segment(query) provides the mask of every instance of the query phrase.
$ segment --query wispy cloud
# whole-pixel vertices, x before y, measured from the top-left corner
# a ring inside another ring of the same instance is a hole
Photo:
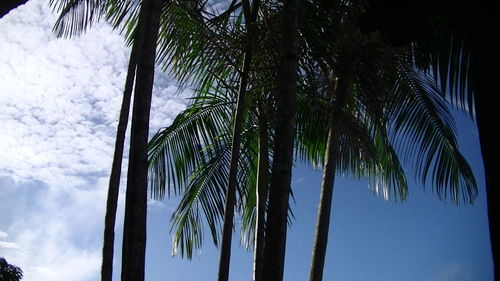
[[[459,263],[449,263],[440,267],[438,271],[435,272],[433,277],[427,280],[429,281],[472,281],[476,280],[472,271],[470,267]]]
[[[18,249],[21,247],[18,244],[10,242],[2,241],[0,241],[0,248],[13,249]]]

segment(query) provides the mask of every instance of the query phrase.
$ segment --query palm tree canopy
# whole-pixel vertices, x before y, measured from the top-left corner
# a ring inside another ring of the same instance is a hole
[[[324,69],[330,66],[334,74],[340,56],[347,56],[352,69],[352,89],[357,111],[356,115],[364,118],[372,118],[369,125],[371,138],[385,136],[377,142],[395,147],[386,151],[393,155],[385,160],[400,158],[405,166],[415,170],[416,178],[421,182],[431,184],[439,197],[445,200],[449,198],[454,202],[471,202],[477,193],[477,186],[471,170],[466,161],[460,153],[455,138],[455,126],[440,86],[431,73],[420,70],[408,56],[414,49],[387,48],[376,35],[367,36],[359,33],[354,23],[359,12],[355,10],[357,6],[338,3],[339,8],[330,3],[326,6],[320,2],[305,2],[309,7],[303,11],[307,14],[301,29],[306,48],[305,53],[311,53],[301,65],[305,73],[303,89],[314,92],[319,90],[319,95],[310,94],[304,95],[304,100],[312,96],[316,106],[303,106],[307,110],[319,110],[323,104],[323,110],[314,114],[308,112],[300,116],[327,116],[328,101],[322,91],[328,90],[328,82],[321,81],[322,73],[330,71]],[[310,122],[301,127],[299,121],[299,132],[305,136],[309,135],[308,144],[312,150],[306,151],[307,157],[317,164],[321,161],[324,152],[326,136],[326,129]],[[389,187],[401,185],[401,175],[393,174],[392,180],[387,177]],[[314,133],[321,132],[322,137],[314,139]],[[317,63],[309,66],[312,58]],[[378,127],[379,133],[373,130]],[[317,72],[315,68],[323,70]]]

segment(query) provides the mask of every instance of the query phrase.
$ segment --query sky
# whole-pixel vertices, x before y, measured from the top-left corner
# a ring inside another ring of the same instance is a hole
[[[27,4],[0,19],[0,188],[0,255],[24,270],[24,281],[98,281],[107,184],[112,158],[115,134],[129,54],[122,37],[105,23],[98,24],[82,36],[70,40],[55,38],[51,31],[55,16],[44,0],[30,0]],[[477,131],[473,123],[456,113],[460,145],[474,172],[479,185],[479,195],[474,204],[458,206],[438,200],[429,187],[425,189],[411,181],[409,197],[406,202],[385,201],[368,190],[365,182],[338,177],[335,187],[330,233],[324,276],[324,281],[493,281],[489,244],[483,173]],[[170,218],[176,199],[161,201],[149,201],[146,280],[213,280],[217,277],[218,250],[205,238],[203,249],[190,261],[171,256]],[[291,203],[296,217],[288,231],[285,281],[307,280],[322,171],[297,162],[291,179],[296,201]],[[150,136],[160,128],[169,125],[178,112],[184,109],[191,91],[179,91],[174,80],[157,71],[155,80]],[[231,265],[230,280],[239,281],[251,280],[251,255],[239,243],[235,232]],[[116,231],[115,280],[119,280],[121,235],[123,215],[124,190],[122,184]]]

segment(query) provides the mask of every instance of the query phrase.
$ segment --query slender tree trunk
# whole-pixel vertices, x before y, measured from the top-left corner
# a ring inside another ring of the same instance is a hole
[[[28,0],[2,0],[0,4],[0,18],[1,18],[7,14],[12,10],[20,6],[21,5],[25,4]]]
[[[243,62],[237,101],[237,105],[234,119],[233,130],[231,156],[228,180],[228,187],[226,193],[226,197],[222,235],[220,261],[219,259],[218,281],[228,281],[230,265],[231,246],[234,214],[234,208],[236,201],[236,192],[238,163],[240,154],[241,136],[241,129],[246,106],[245,102],[246,90],[248,82],[252,54],[250,46],[248,41],[246,50],[243,56]],[[254,1],[252,9],[247,0],[242,1],[245,11],[247,23],[250,29],[256,18],[259,1]],[[251,34],[251,29],[248,33]]]
[[[283,277],[286,245],[287,220],[288,204],[292,174],[293,152],[295,129],[296,97],[297,72],[298,68],[297,34],[298,30],[298,0],[284,0],[284,16],[282,24],[283,31],[282,42],[282,56],[279,86],[279,94],[277,104],[278,117],[275,132],[275,138],[270,189],[268,215],[266,223],[266,232],[264,256],[264,271],[263,275],[265,281],[282,281]]]
[[[159,29],[161,0],[144,0],[140,9],[138,35],[141,50],[137,62],[137,76],[134,97],[128,172],[125,211],[122,258],[122,281],[144,281],[146,234],[147,202],[147,174],[148,170],[147,151],[150,112],[154,74],[155,59],[158,33]]]
[[[314,241],[309,281],[321,281],[323,277],[323,271],[327,247],[331,209],[333,194],[334,183],[339,151],[339,141],[340,113],[345,106],[347,98],[347,82],[345,78],[341,76],[335,83],[336,84],[333,88],[332,97],[334,93],[336,100],[334,104],[335,108],[331,112],[328,127],[328,135],[323,172],[320,200],[318,212],[315,237]]]
[[[233,130],[231,156],[229,171],[228,187],[226,193],[226,197],[223,228],[221,247],[218,276],[218,281],[228,281],[230,264],[231,245],[232,237],[234,213],[234,208],[236,200],[237,169],[240,151],[241,137],[241,130],[245,108],[245,98],[251,58],[250,52],[246,52],[244,56],[236,108],[233,126]]]
[[[269,151],[268,142],[269,138],[268,131],[268,121],[266,112],[261,103],[259,102],[258,106],[259,138],[259,156],[257,190],[257,206],[255,234],[254,251],[253,281],[262,281],[264,256],[265,222],[265,205],[267,200],[269,180]]]
[[[109,183],[107,199],[104,232],[104,240],[102,253],[103,257],[101,269],[101,281],[112,281],[114,247],[115,227],[117,206],[119,191],[121,171],[125,137],[128,120],[130,105],[132,91],[135,78],[135,74],[137,63],[137,41],[135,41],[131,51],[125,86],[117,130],[114,155]]]

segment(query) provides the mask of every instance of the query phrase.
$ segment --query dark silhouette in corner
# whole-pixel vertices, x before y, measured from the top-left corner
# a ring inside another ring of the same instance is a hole
[[[0,18],[1,18],[7,14],[12,10],[23,4],[24,4],[29,0],[2,0],[0,3]]]

